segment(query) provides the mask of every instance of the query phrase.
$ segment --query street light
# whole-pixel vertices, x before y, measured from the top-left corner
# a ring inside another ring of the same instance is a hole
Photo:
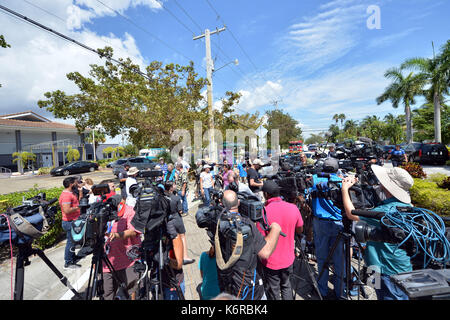
[[[234,63],[237,67],[239,64],[239,63],[238,59],[233,60],[235,61],[231,61],[221,67],[217,69],[212,68],[214,69],[211,71],[215,72],[227,66],[232,63]]]

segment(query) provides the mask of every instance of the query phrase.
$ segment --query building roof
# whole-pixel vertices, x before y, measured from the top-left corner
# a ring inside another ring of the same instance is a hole
[[[29,128],[52,129],[59,129],[72,130],[77,131],[77,128],[74,126],[69,124],[54,122],[31,111],[27,111],[23,112],[17,113],[12,114],[0,115],[0,127],[6,127]]]

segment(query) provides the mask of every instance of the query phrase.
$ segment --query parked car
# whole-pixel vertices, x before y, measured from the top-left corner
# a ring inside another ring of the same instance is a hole
[[[69,163],[59,167],[53,168],[50,172],[51,176],[62,175],[67,176],[71,174],[78,173],[93,172],[98,169],[98,164],[93,162],[83,161],[75,161],[70,163]]]
[[[417,162],[421,164],[433,164],[444,165],[448,159],[449,161],[450,156],[449,152],[444,144],[440,143],[421,143],[413,142],[415,143],[408,144],[403,147],[408,157],[408,162]]]
[[[113,174],[117,176],[122,168],[127,164],[131,167],[135,167],[141,170],[154,169],[154,167],[158,164],[150,160],[145,157],[135,157],[133,158],[128,158],[124,163],[113,166]]]
[[[113,168],[118,165],[122,165],[122,164],[126,163],[127,159],[119,159],[117,160],[116,160],[107,164],[106,167],[109,168]]]
[[[317,145],[313,144],[309,144],[311,145],[308,145],[308,151],[309,151],[313,152],[317,150]]]

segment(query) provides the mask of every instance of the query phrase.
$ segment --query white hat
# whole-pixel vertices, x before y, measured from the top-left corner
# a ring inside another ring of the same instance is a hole
[[[139,169],[135,167],[131,167],[128,171],[128,175],[130,176],[138,173],[139,171]]]
[[[397,167],[387,169],[378,165],[372,165],[371,167],[373,172],[380,182],[395,198],[404,203],[411,203],[411,198],[409,192],[410,188],[413,186],[414,182],[413,178],[411,176],[405,169]]]
[[[260,159],[256,158],[258,159],[254,159],[252,163],[254,165],[258,165],[262,166],[263,164],[263,163]]]

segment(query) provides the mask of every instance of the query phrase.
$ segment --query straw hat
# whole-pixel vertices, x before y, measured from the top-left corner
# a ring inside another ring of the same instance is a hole
[[[411,198],[409,192],[410,188],[414,185],[414,181],[410,174],[404,169],[397,167],[387,169],[378,165],[372,165],[371,167],[373,172],[380,182],[395,198],[404,203],[411,203]]]

